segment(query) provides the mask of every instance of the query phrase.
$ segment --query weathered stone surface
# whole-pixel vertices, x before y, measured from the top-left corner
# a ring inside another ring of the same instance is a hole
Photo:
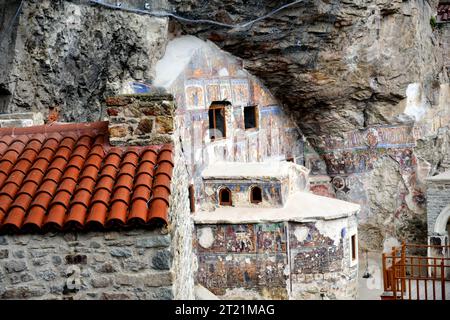
[[[47,270],[43,270],[37,273],[38,277],[45,281],[48,281],[55,280],[57,276],[57,274],[54,270],[48,269]]]
[[[115,257],[126,258],[132,256],[132,252],[130,249],[126,248],[113,248],[110,252],[111,256]]]
[[[172,284],[173,280],[173,274],[170,272],[156,272],[152,273],[149,273],[144,276],[142,280],[146,287],[151,287],[169,286]]]
[[[60,116],[62,121],[95,121],[101,118],[101,104],[106,96],[129,90],[131,82],[151,81],[155,63],[163,53],[166,39],[167,19],[150,17],[117,10],[110,10],[90,4],[86,1],[58,1],[45,0],[26,3],[7,37],[1,37],[0,50],[1,61],[0,66],[0,88],[4,88],[10,95],[7,108],[12,111],[39,110],[46,112],[49,106],[57,105],[61,108]],[[21,1],[9,1],[8,6],[0,8],[2,17],[13,17]],[[129,98],[107,100],[110,105],[123,105]],[[16,52],[28,53],[15,56]],[[4,19],[5,23],[11,19]]]
[[[106,262],[96,267],[96,271],[100,273],[113,273],[117,271],[117,269],[112,263]]]
[[[170,240],[170,235],[160,235],[158,236],[154,236],[138,239],[136,242],[136,247],[141,248],[149,248],[164,247],[168,247],[170,244],[171,238]]]
[[[101,297],[101,299],[106,300],[127,300],[132,299],[132,295],[130,294],[125,293],[109,292],[104,292]]]
[[[8,273],[19,272],[23,271],[27,269],[27,265],[26,265],[25,261],[19,260],[12,260],[5,262],[4,267],[6,272]]]
[[[109,133],[112,138],[121,138],[126,137],[129,133],[129,127],[126,125],[122,125],[118,126],[113,126],[109,128]]]
[[[142,134],[151,133],[153,129],[153,124],[151,120],[147,118],[145,118],[140,121],[138,126],[137,129],[139,134]]]
[[[17,274],[13,273],[9,278],[11,284],[15,284],[28,282],[34,280],[34,278],[28,273]]]
[[[157,132],[163,134],[172,133],[174,129],[174,121],[172,117],[162,116],[157,116],[156,119]]]
[[[154,268],[160,270],[166,270],[170,269],[172,256],[169,250],[160,250],[155,253],[155,254],[152,259],[152,263]]]
[[[0,245],[7,245],[8,243],[8,242],[5,236],[0,236]]]
[[[7,249],[0,249],[0,259],[5,259],[9,257],[9,250]]]
[[[95,288],[105,288],[110,286],[112,281],[111,282],[111,278],[103,276],[98,276],[100,277],[96,277],[92,278],[91,283],[92,281],[92,286]]]
[[[62,264],[62,258],[58,256],[52,256],[52,259],[51,257],[53,265],[57,266]]]
[[[20,251],[15,251],[13,254],[14,257],[17,258],[21,259],[25,257],[25,252],[22,250],[18,250]]]
[[[123,264],[124,270],[129,271],[137,272],[143,270],[147,268],[148,264],[143,261],[139,259],[134,258],[131,258],[124,260]]]
[[[91,242],[90,243],[90,247],[96,249],[101,248],[101,244],[97,242],[93,241]]]
[[[149,297],[150,299],[159,300],[172,300],[174,297],[173,289],[170,287],[162,287],[150,292],[149,293]]]
[[[2,299],[24,299],[43,296],[46,292],[45,287],[42,285],[35,285],[31,286],[24,286],[10,287],[6,287],[5,290],[1,296]]]

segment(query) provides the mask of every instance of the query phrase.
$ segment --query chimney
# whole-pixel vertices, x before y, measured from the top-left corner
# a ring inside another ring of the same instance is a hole
[[[169,143],[173,143],[174,119],[174,105],[173,96],[168,94],[143,94],[139,95],[124,95],[106,98],[106,118],[109,122],[109,128],[110,144],[114,146],[137,146],[156,145]]]

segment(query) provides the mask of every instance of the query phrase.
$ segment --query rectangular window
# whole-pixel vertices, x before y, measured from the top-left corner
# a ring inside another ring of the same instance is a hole
[[[195,192],[193,184],[189,185],[189,190],[190,208],[190,212],[193,213],[195,212]]]
[[[11,98],[11,95],[9,91],[1,87],[0,88],[0,114],[8,113],[7,112],[7,108]]]
[[[255,106],[246,106],[248,107],[244,107],[244,115],[245,129],[248,129],[257,128],[257,107]]]
[[[356,235],[352,235],[351,238],[351,249],[352,257],[352,261],[356,260],[357,256],[356,239]]]
[[[209,110],[209,123],[210,135],[210,139],[213,140],[220,138],[225,138],[226,136],[226,126],[225,111],[225,107],[222,105],[212,105]]]

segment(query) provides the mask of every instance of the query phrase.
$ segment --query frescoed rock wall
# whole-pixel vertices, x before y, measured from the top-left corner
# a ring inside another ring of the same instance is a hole
[[[212,44],[208,43],[196,50],[189,62],[182,72],[172,84],[169,90],[174,96],[177,103],[176,118],[176,126],[182,129],[180,133],[185,156],[188,160],[193,181],[196,188],[196,200],[200,201],[206,197],[202,191],[201,171],[207,166],[217,161],[248,162],[260,162],[274,160],[291,160],[299,164],[303,164],[303,138],[295,124],[285,113],[282,108],[269,92],[258,80],[247,73],[243,68],[241,61],[222,51]],[[208,110],[212,103],[218,101],[226,101],[231,103],[225,107],[226,137],[211,141],[209,135],[209,119]],[[244,110],[245,106],[256,106],[257,128],[245,129]]]
[[[310,223],[276,222],[265,222],[250,224],[238,224],[196,225],[196,244],[199,268],[197,275],[198,282],[216,295],[225,298],[229,297],[246,299],[250,298],[257,299],[349,299],[356,297],[357,268],[357,256],[352,262],[350,243],[351,236],[356,234],[356,216],[349,219],[343,219]]]

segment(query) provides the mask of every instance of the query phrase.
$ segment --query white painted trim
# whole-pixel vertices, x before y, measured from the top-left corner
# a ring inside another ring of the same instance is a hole
[[[447,223],[449,222],[450,218],[450,205],[448,205],[448,206],[444,208],[437,218],[434,225],[434,233],[442,236],[447,235]]]

